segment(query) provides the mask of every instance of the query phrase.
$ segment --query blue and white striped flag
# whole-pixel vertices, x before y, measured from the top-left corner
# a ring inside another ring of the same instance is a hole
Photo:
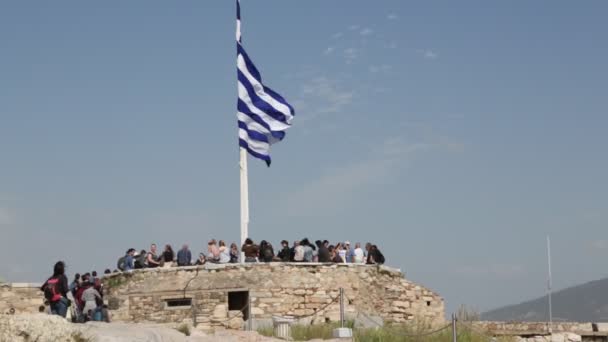
[[[240,1],[237,0],[237,24],[236,29],[237,51],[238,95],[237,113],[239,136],[239,145],[247,150],[249,154],[265,161],[269,167],[271,162],[270,153],[270,145],[282,140],[285,136],[285,130],[290,127],[295,113],[293,108],[283,97],[264,85],[259,72],[243,48],[241,38]]]

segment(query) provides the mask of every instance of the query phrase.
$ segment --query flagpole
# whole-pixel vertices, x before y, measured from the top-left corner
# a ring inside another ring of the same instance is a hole
[[[241,147],[240,150],[240,189],[241,231],[241,246],[243,246],[248,236],[249,212],[248,180],[247,157],[247,151]],[[241,262],[244,262],[244,254],[245,253],[241,252]]]
[[[550,334],[552,334],[553,328],[552,305],[552,282],[551,261],[551,257],[550,238],[551,237],[547,236],[547,249],[548,271],[548,286],[547,291],[548,289],[548,301],[549,325],[548,329]]]

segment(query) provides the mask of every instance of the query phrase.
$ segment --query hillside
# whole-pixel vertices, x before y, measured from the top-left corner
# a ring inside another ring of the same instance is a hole
[[[553,314],[554,321],[602,322],[608,322],[608,278],[594,281],[555,292],[552,294]],[[548,307],[547,296],[543,297],[515,305],[507,306],[486,312],[481,315],[482,320],[515,321],[548,321]]]

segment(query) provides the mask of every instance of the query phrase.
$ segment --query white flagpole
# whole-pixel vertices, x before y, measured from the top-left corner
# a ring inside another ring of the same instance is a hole
[[[240,189],[241,231],[241,247],[245,242],[248,237],[249,211],[248,188],[247,151],[241,147],[240,150]],[[241,262],[244,262],[244,254],[245,253],[241,252]]]
[[[548,268],[548,289],[547,287],[548,293],[548,298],[549,320],[549,328],[548,328],[550,335],[552,332],[553,325],[552,308],[552,283],[551,262],[551,258],[550,239],[548,235],[547,238],[547,246]]]

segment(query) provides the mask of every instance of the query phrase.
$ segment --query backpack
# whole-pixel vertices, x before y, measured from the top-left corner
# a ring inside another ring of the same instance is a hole
[[[263,254],[264,260],[269,261],[271,261],[273,259],[273,255],[272,251],[270,247],[266,247],[263,252]]]
[[[377,248],[376,253],[374,260],[377,262],[375,263],[383,264],[385,263],[385,259],[382,253]]]
[[[58,289],[59,283],[59,278],[51,278],[49,279],[48,279],[46,284],[44,288],[44,295],[46,299],[50,302],[55,302],[59,301],[62,297]]]
[[[119,258],[117,262],[117,267],[120,271],[124,271],[125,267],[125,262],[126,256],[123,256]]]

